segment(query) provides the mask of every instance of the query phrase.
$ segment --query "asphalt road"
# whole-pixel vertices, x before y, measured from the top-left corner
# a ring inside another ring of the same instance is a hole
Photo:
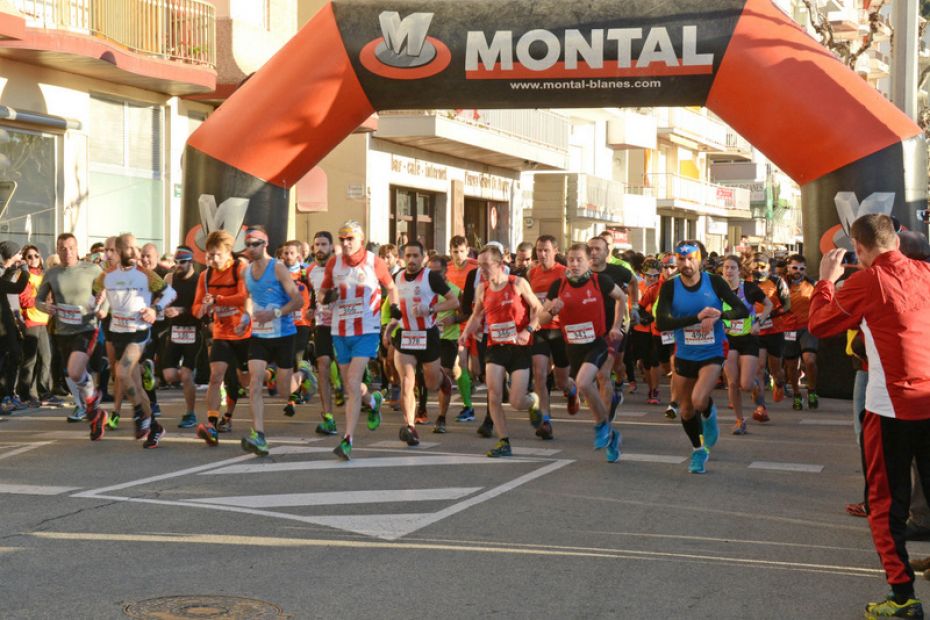
[[[882,598],[887,590],[865,521],[845,515],[844,505],[861,498],[862,480],[848,402],[823,400],[819,410],[794,412],[787,401],[772,407],[769,425],[750,424],[748,436],[730,436],[732,412],[721,409],[721,438],[702,477],[687,473],[690,447],[678,421],[669,421],[639,393],[628,397],[616,422],[623,434],[623,457],[613,465],[592,448],[592,426],[586,411],[570,419],[560,396],[555,397],[555,441],[537,440],[524,414],[509,413],[517,457],[491,460],[482,455],[493,443],[474,434],[477,423],[452,424],[444,436],[421,427],[422,446],[411,449],[397,442],[400,414],[387,411],[381,430],[358,434],[352,463],[340,463],[329,453],[337,440],[314,435],[319,405],[302,406],[293,420],[271,406],[267,428],[274,452],[264,460],[243,453],[237,440],[247,429],[247,407],[241,407],[233,432],[211,449],[175,426],[182,412],[178,391],[160,391],[168,434],[158,450],[143,450],[126,425],[91,444],[85,425],[64,423],[65,410],[24,411],[0,422],[0,618],[182,618],[433,618],[860,618],[865,602]],[[169,599],[154,602],[148,612],[137,611],[145,600],[185,596],[168,613]],[[930,556],[930,543],[910,544],[914,557]],[[926,596],[930,588],[921,578],[917,592]],[[235,597],[267,602],[269,610]]]

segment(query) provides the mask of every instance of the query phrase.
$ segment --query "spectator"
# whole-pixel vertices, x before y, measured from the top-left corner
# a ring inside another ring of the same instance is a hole
[[[52,392],[50,368],[51,362],[51,350],[47,327],[49,316],[35,307],[36,295],[45,271],[41,254],[35,245],[26,245],[22,251],[29,273],[28,283],[25,290],[20,294],[19,299],[24,327],[23,340],[23,361],[19,371],[17,390],[20,399],[35,408],[41,405],[40,399],[49,400],[53,397]]]
[[[22,356],[21,337],[10,303],[9,295],[18,295],[24,291],[29,282],[29,273],[20,251],[19,245],[12,241],[2,241],[0,245],[0,295],[0,395],[3,414],[25,408],[15,397],[14,393],[19,364]]]

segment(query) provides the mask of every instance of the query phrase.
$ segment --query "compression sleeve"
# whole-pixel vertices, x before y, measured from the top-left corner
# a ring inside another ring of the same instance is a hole
[[[721,319],[731,320],[747,318],[750,314],[748,309],[736,293],[732,290],[727,282],[722,277],[715,274],[704,274],[709,276],[713,288],[719,299],[729,305],[731,309],[722,313]]]
[[[447,296],[451,289],[439,273],[430,270],[429,277],[429,283],[432,290],[443,297]]]
[[[659,293],[658,302],[655,319],[656,327],[659,331],[670,331],[696,324],[699,320],[696,315],[680,317],[673,317],[671,313],[672,309],[675,285],[675,280],[671,279],[663,283]],[[738,305],[742,306],[742,302]]]

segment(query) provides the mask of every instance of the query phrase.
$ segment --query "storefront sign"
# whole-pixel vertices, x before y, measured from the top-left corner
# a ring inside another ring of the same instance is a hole
[[[479,173],[465,171],[465,194],[485,198],[509,200],[513,180],[487,173]]]
[[[449,176],[447,167],[424,161],[391,154],[391,172],[403,174],[410,176],[442,181],[448,180]]]

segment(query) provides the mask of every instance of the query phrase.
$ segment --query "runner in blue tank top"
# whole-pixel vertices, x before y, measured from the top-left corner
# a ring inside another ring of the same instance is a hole
[[[679,402],[682,425],[693,446],[693,450],[689,472],[704,473],[710,449],[716,443],[719,433],[716,416],[716,408],[710,395],[719,378],[724,358],[723,349],[725,334],[722,319],[732,320],[748,317],[748,310],[721,276],[701,272],[702,258],[705,253],[703,245],[696,241],[684,241],[675,248],[679,275],[666,281],[660,290],[656,314],[656,327],[661,331],[675,331],[676,350],[672,388],[673,399]],[[724,301],[732,308],[723,313]]]
[[[245,254],[252,263],[246,271],[246,283],[250,296],[252,333],[249,344],[250,402],[254,427],[250,434],[241,440],[242,448],[261,456],[268,455],[268,446],[264,433],[263,416],[264,412],[263,385],[266,369],[269,363],[277,364],[277,384],[283,390],[289,390],[294,363],[296,330],[291,313],[302,309],[303,300],[286,266],[281,262],[271,258],[267,252],[269,240],[263,227],[253,226],[246,231]]]

